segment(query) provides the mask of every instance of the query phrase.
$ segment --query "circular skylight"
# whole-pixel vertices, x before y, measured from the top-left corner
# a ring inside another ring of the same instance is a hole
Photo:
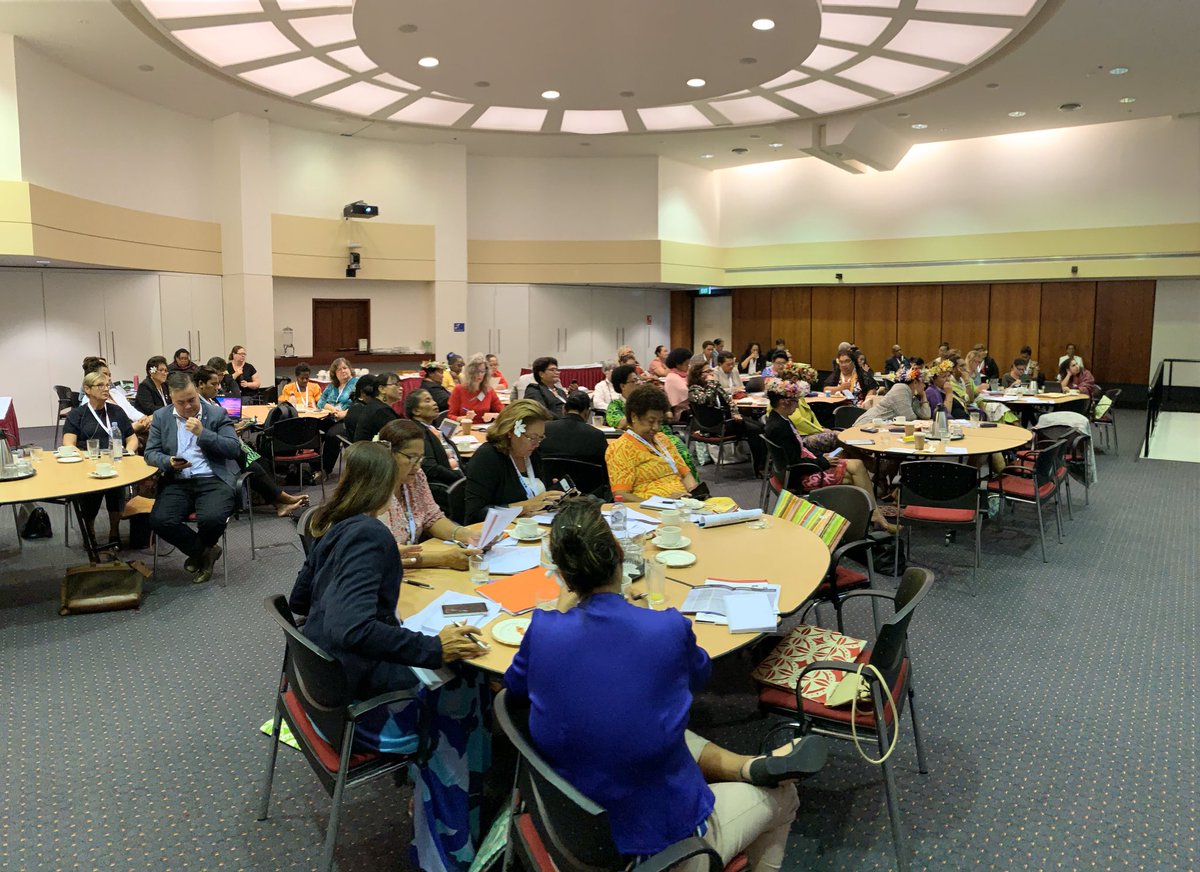
[[[226,76],[301,103],[377,121],[462,129],[592,134],[699,129],[790,121],[864,108],[933,86],[972,67],[1014,38],[1040,11],[1046,0],[763,0],[750,7],[713,0],[615,0],[592,6],[540,0],[497,5],[493,0],[444,0],[440,3],[414,3],[409,0],[133,0],[141,12],[171,41]],[[554,81],[561,96],[548,97],[547,81]]]

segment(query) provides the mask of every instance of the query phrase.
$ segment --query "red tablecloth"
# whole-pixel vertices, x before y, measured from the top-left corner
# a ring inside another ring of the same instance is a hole
[[[15,405],[11,397],[0,397],[0,428],[7,432],[9,448],[15,448],[21,444],[17,419],[15,411]]]
[[[559,382],[565,387],[569,386],[575,380],[580,386],[590,390],[603,380],[603,368],[599,365],[589,365],[574,367],[559,367]],[[520,370],[522,375],[533,372],[530,368],[524,367]]]

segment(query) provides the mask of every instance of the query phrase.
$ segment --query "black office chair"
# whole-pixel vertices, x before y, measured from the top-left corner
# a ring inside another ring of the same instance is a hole
[[[971,594],[975,594],[974,585],[980,560],[982,520],[985,510],[984,492],[980,490],[979,475],[975,467],[950,461],[926,459],[917,461],[911,460],[900,465],[900,486],[898,498],[898,527],[895,536],[895,560],[898,565],[900,550],[900,531],[904,530],[908,543],[908,555],[912,555],[911,529],[915,525],[924,524],[951,529],[959,527],[973,527],[975,543],[971,579]]]
[[[304,493],[304,465],[315,466],[319,469],[321,464],[322,435],[320,431],[320,421],[316,418],[287,417],[278,419],[265,428],[259,451],[269,462],[273,471],[279,465],[298,467],[301,492]],[[324,475],[320,480],[322,499],[325,498]],[[277,406],[273,413],[284,407]]]
[[[834,429],[839,430],[844,430],[854,426],[858,419],[864,414],[865,410],[856,406],[850,405],[836,407],[834,411]]]
[[[332,870],[344,790],[407,767],[411,763],[427,760],[433,749],[432,716],[417,687],[387,693],[356,703],[341,664],[300,632],[283,595],[265,597],[264,608],[285,634],[286,645],[283,665],[276,692],[270,753],[257,820],[267,820],[281,724],[285,720],[302,753],[332,800],[320,870]],[[376,709],[406,700],[414,700],[420,707],[417,750],[409,756],[353,751],[353,739],[358,722]]]
[[[59,432],[66,418],[71,410],[80,405],[78,392],[68,386],[60,385],[54,385],[53,389],[55,393],[57,406],[55,416],[54,448],[59,447]]]
[[[757,393],[764,391],[765,379],[761,376],[754,376],[744,380],[743,387],[747,393]]]
[[[614,844],[606,811],[577,790],[552,768],[533,745],[528,728],[529,709],[504,690],[495,699],[495,715],[501,728],[518,753],[517,770],[511,802],[512,815],[507,834],[504,869],[521,868],[530,872],[617,872],[622,869],[643,872],[661,872],[682,866],[689,858],[705,857],[708,872],[722,872],[721,859],[714,849],[697,836],[691,836],[644,860],[631,864],[629,858],[621,855]]]
[[[764,512],[768,512],[768,502],[771,495],[778,497],[781,491],[787,487],[793,473],[797,473],[796,484],[791,488],[792,492],[802,495],[805,491],[798,483],[804,478],[822,471],[820,466],[814,461],[805,460],[789,466],[782,448],[764,435],[762,436],[767,448],[767,461],[760,496],[760,506]]]
[[[723,466],[724,450],[726,445],[736,447],[738,443],[747,440],[746,435],[727,432],[727,420],[723,409],[706,405],[691,405],[692,420],[687,439],[687,447],[690,452],[693,442],[699,442],[706,445],[711,449],[716,448],[718,470]]]
[[[458,524],[465,524],[466,515],[465,510],[465,487],[466,481],[465,477],[457,480],[445,489],[445,506],[443,510],[448,518]]]
[[[543,475],[547,481],[554,482],[566,474],[582,493],[598,496],[606,502],[611,500],[610,482],[606,465],[602,462],[598,464],[567,456],[545,456],[541,459]]]

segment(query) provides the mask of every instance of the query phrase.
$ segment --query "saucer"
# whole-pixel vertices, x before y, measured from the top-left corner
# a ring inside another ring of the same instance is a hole
[[[491,628],[491,632],[494,639],[503,644],[514,647],[519,647],[525,633],[531,622],[531,617],[515,617],[500,622]]]
[[[702,508],[704,505],[703,501],[692,498],[685,498],[680,501],[681,505],[690,509],[694,510]]]
[[[510,537],[519,542],[528,543],[539,541],[543,535],[541,531],[536,532],[528,536],[523,537],[518,535],[515,530],[510,533]]]
[[[59,456],[56,462],[63,463],[75,463],[82,462],[84,458],[79,455],[68,455],[64,456]]]
[[[105,479],[117,477],[119,473],[115,470],[109,474],[101,474],[94,470],[88,473],[89,477],[100,479]]]
[[[672,545],[666,545],[659,542],[657,538],[652,540],[654,545],[661,550],[667,551],[672,550],[687,549],[691,543],[691,539],[685,536],[681,536],[676,544]]]
[[[690,552],[675,550],[659,551],[655,556],[656,561],[668,567],[680,568],[690,566],[696,562],[696,555]]]

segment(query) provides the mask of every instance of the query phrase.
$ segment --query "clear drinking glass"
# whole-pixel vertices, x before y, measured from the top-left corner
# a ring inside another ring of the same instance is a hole
[[[488,559],[485,555],[481,554],[469,555],[469,574],[470,580],[473,585],[483,585],[490,582]]]
[[[665,567],[656,560],[650,560],[645,563],[644,580],[647,601],[651,609],[656,610],[666,609],[665,594]]]
[[[86,443],[87,453],[90,459],[95,460],[99,458],[100,440],[98,439],[88,439]]]
[[[979,410],[971,410],[969,413],[969,417],[970,421],[974,424],[978,424],[981,419],[981,414]]]
[[[41,461],[44,451],[43,446],[32,446],[30,450],[32,460],[36,463]]]

